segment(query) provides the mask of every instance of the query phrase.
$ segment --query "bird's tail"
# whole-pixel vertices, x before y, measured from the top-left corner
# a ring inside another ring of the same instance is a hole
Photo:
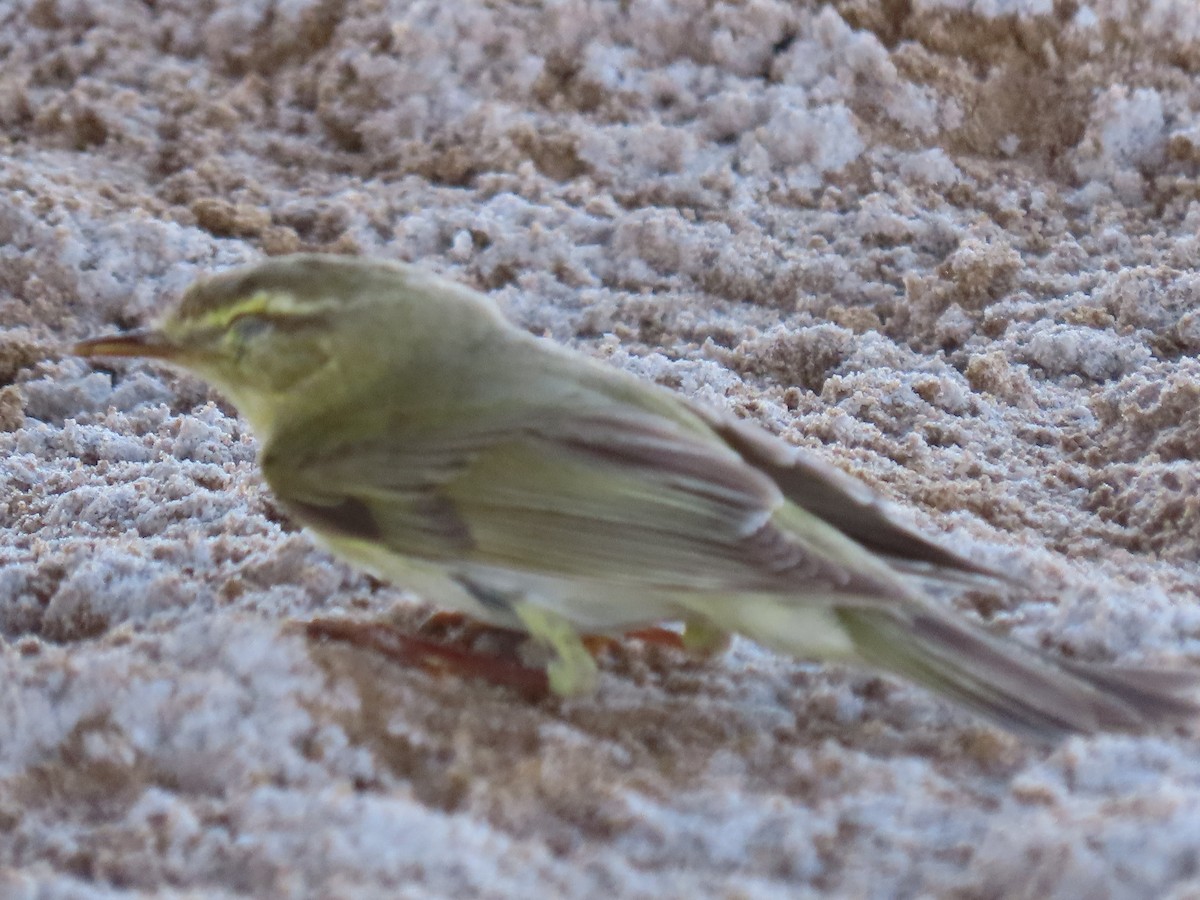
[[[1054,740],[1073,733],[1140,730],[1200,717],[1197,692],[1200,687],[1200,673],[1118,667],[1068,661],[995,636],[953,616],[919,604],[893,607],[839,607],[835,612],[861,660],[905,677],[978,712],[1007,729],[1043,740]]]

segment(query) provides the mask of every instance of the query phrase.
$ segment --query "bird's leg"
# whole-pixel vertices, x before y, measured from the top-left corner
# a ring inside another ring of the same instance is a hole
[[[550,649],[555,654],[546,669],[551,691],[559,697],[579,696],[594,690],[598,675],[598,668],[594,657],[573,625],[562,616],[526,601],[514,603],[514,611],[533,638]]]
[[[731,642],[731,636],[729,632],[719,628],[707,620],[701,619],[687,619],[680,641],[683,648],[691,654],[702,659],[712,658],[727,649]]]
[[[552,692],[558,696],[578,696],[594,689],[598,673],[595,657],[619,643],[617,638],[601,635],[580,635],[565,618],[512,595],[493,591],[463,579],[458,582],[493,612],[508,610],[524,630],[489,624],[455,611],[436,611],[421,626],[419,635],[410,634],[385,623],[361,623],[343,619],[315,619],[305,625],[309,638],[348,643],[378,652],[403,665],[418,666],[432,672],[479,678],[514,689],[530,699],[540,699]],[[650,644],[702,653],[716,652],[728,643],[726,634],[704,623],[688,621],[683,633],[668,628],[653,627],[629,631],[626,636]],[[494,634],[511,640],[526,633],[553,653],[553,658],[545,668],[525,666],[509,653],[480,652],[474,646],[480,638]]]
[[[562,697],[583,695],[594,690],[598,673],[593,651],[570,622],[560,615],[529,602],[519,593],[501,590],[465,576],[459,576],[456,580],[491,614],[515,617],[534,640],[542,644],[552,651],[553,657],[546,668],[550,689],[556,695]]]
[[[451,672],[464,677],[477,677],[492,683],[512,688],[530,699],[542,699],[550,693],[551,681],[544,669],[525,666],[513,657],[481,653],[461,644],[441,642],[411,635],[386,623],[359,622],[343,619],[314,619],[304,624],[308,638],[347,643],[377,652],[403,665],[420,667],[435,673]]]

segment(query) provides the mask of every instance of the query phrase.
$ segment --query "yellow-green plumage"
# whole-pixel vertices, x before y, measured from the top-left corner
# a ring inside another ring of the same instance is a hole
[[[988,574],[898,523],[862,484],[763,432],[514,328],[479,294],[409,266],[309,255],[275,260],[199,282],[150,335],[85,342],[80,352],[161,356],[203,375],[234,399],[262,442],[261,469],[279,500],[333,550],[351,561],[494,623],[523,628],[555,650],[550,683],[560,694],[587,690],[594,680],[594,664],[578,639],[580,632],[617,632],[668,620],[689,622],[697,640],[736,631],[787,653],[875,664],[929,686],[1010,728],[1043,737],[1110,728],[1135,728],[1195,715],[1193,675],[1076,666],[988,635],[929,603],[909,573],[957,578]]]

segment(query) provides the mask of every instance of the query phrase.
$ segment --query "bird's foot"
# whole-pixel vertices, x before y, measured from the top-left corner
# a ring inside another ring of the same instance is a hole
[[[524,666],[516,657],[479,652],[471,648],[471,640],[449,643],[412,635],[385,623],[367,623],[341,619],[315,619],[306,623],[306,633],[311,640],[336,641],[371,650],[403,665],[418,667],[435,674],[452,674],[467,678],[477,678],[512,689],[531,700],[540,700],[549,695],[551,690],[550,678],[544,668]],[[485,624],[473,635],[489,629]]]
[[[317,618],[303,624],[309,639],[344,643],[374,651],[401,665],[418,667],[435,674],[450,674],[465,678],[477,678],[512,689],[531,700],[543,699],[552,693],[559,696],[574,696],[588,692],[596,682],[596,657],[619,646],[619,638],[603,635],[579,635],[573,640],[540,622],[537,637],[554,649],[555,656],[546,667],[526,666],[516,655],[517,642],[529,636],[526,632],[489,625],[460,613],[445,611],[432,614],[421,626],[416,635],[382,622],[360,622],[339,618]],[[628,632],[625,636],[649,644],[675,649],[688,648],[687,635],[667,628],[651,627]],[[496,653],[474,649],[481,639],[496,639],[506,649]]]

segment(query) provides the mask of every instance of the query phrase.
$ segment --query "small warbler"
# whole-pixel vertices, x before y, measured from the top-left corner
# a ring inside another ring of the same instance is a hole
[[[259,437],[262,475],[284,508],[335,554],[378,576],[418,590],[431,601],[498,626],[521,629],[550,649],[549,686],[561,696],[592,689],[597,666],[581,635],[615,634],[664,622],[683,622],[685,644],[716,646],[731,632],[799,656],[872,665],[920,683],[1014,731],[1049,740],[1071,733],[1151,727],[1196,716],[1196,673],[1112,667],[1068,661],[990,634],[934,603],[921,588],[931,578],[955,582],[991,574],[902,524],[863,483],[759,429],[517,329],[483,295],[410,265],[320,255],[295,255],[199,280],[151,330],[83,341],[74,350],[84,356],[148,356],[180,366],[211,382],[231,399]]]

